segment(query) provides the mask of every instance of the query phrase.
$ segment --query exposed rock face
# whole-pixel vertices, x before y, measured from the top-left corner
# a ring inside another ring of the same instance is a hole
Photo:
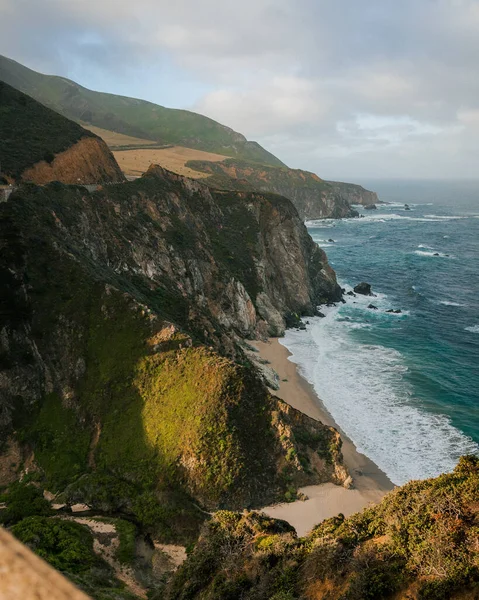
[[[377,193],[368,190],[360,185],[348,183],[328,181],[335,191],[350,204],[359,204],[364,206],[373,205],[380,203]]]
[[[356,294],[367,295],[372,295],[371,289],[371,285],[370,284],[365,282],[361,282],[354,287],[354,291]]]
[[[188,161],[187,166],[198,171],[211,173],[210,177],[204,182],[209,185],[225,189],[252,189],[264,192],[272,192],[290,199],[293,203],[302,219],[340,218],[357,216],[357,212],[350,208],[349,201],[345,198],[328,183],[322,180],[313,173],[296,169],[270,167],[233,159],[215,163],[207,161]]]
[[[41,185],[53,181],[59,181],[66,184],[96,184],[121,182],[125,179],[111,152],[103,140],[96,137],[88,137],[80,140],[67,150],[57,154],[52,162],[48,163],[44,160],[25,170],[21,176],[21,180],[35,183]]]
[[[341,465],[340,442],[337,432],[294,411],[271,396],[235,342],[240,337],[282,333],[287,313],[313,314],[317,304],[340,299],[341,291],[324,253],[313,242],[293,205],[282,197],[253,193],[212,191],[202,184],[153,167],[145,178],[88,193],[84,188],[53,183],[43,187],[24,185],[0,206],[0,424],[3,436],[14,429],[20,430],[51,490],[58,491],[69,485],[70,501],[111,507],[134,514],[145,526],[166,527],[190,540],[199,516],[188,497],[208,508],[253,506],[282,497],[288,484],[331,480],[340,483],[347,475]]]

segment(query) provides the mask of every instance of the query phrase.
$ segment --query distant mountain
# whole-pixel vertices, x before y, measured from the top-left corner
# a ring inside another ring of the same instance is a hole
[[[124,179],[120,169],[108,147],[102,139],[54,111],[47,108],[27,95],[0,80],[0,177],[7,182],[31,181],[40,184],[55,180],[65,183],[90,183],[118,182]]]
[[[283,166],[282,162],[255,142],[249,141],[241,134],[209,118],[190,111],[166,108],[147,101],[111,94],[91,91],[66,78],[41,74],[5,57],[0,56],[0,80],[31,96],[39,102],[73,120],[120,133],[165,144],[173,144],[244,159],[273,166]]]

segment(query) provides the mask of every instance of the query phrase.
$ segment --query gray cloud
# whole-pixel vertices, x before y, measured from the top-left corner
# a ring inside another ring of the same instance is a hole
[[[387,176],[476,176],[479,156],[479,0],[365,0],[244,0],[240,4],[221,0],[175,0],[137,0],[133,3],[114,0],[0,0],[0,52],[41,70],[67,75],[74,73],[85,74],[85,82],[105,80],[110,87],[139,96],[137,72],[141,72],[141,94],[162,103],[162,87],[175,87],[175,73],[192,83],[178,104],[200,111],[261,142],[292,166],[308,168],[328,177]],[[161,64],[172,65],[166,80],[158,80]]]

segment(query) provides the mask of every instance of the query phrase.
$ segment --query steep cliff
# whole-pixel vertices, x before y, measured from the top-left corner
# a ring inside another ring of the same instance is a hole
[[[327,183],[331,185],[335,191],[341,195],[350,204],[359,204],[364,206],[381,203],[376,192],[369,191],[362,186],[356,184],[328,181]]]
[[[0,209],[0,422],[6,455],[20,442],[23,459],[52,492],[64,491],[69,502],[84,501],[96,509],[126,512],[165,539],[191,539],[204,516],[193,501],[207,508],[240,508],[284,497],[300,484],[331,480],[341,484],[348,476],[341,464],[340,439],[336,431],[304,416],[271,396],[236,342],[240,338],[281,332],[292,314],[313,314],[317,303],[340,299],[341,291],[322,251],[313,243],[291,202],[276,195],[217,191],[154,166],[144,178],[89,193],[84,188],[53,183],[43,187],[22,185]],[[18,474],[20,465],[9,462],[10,469]]]
[[[198,161],[187,161],[186,166],[197,171],[211,173],[210,177],[204,180],[206,184],[223,189],[248,189],[279,194],[290,199],[293,203],[302,219],[339,218],[357,216],[357,212],[352,210],[347,199],[330,184],[320,179],[316,174],[305,171],[292,169],[286,167],[278,168],[270,167],[233,159],[220,162]]]
[[[0,81],[0,157],[1,175],[10,182],[30,181],[41,184],[56,180],[66,183],[79,183],[93,184],[119,182],[124,180],[122,173],[109,149],[102,139],[37,102],[28,96]]]
[[[342,515],[323,521],[307,537],[299,539],[289,524],[254,513],[240,513],[220,512],[207,524],[193,553],[179,571],[164,597],[169,600],[241,598],[245,600],[346,600],[385,599],[436,600],[477,598],[479,587],[478,554],[479,534],[478,523],[479,461],[478,457],[463,457],[454,472],[428,481],[414,481],[392,492],[379,504],[346,519]]]

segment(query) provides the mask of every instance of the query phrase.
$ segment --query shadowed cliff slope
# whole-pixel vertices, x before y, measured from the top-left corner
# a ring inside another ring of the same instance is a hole
[[[249,141],[241,134],[209,118],[189,111],[166,108],[147,101],[89,90],[66,78],[44,75],[27,68],[13,60],[0,56],[0,79],[68,118],[120,133],[166,144],[175,144],[231,156],[235,156],[265,164],[281,166],[282,162],[255,142]]]
[[[106,183],[123,181],[124,178],[112,154],[102,139],[3,82],[0,81],[0,161],[2,174],[9,182],[30,181],[41,184],[56,180],[66,183]]]

